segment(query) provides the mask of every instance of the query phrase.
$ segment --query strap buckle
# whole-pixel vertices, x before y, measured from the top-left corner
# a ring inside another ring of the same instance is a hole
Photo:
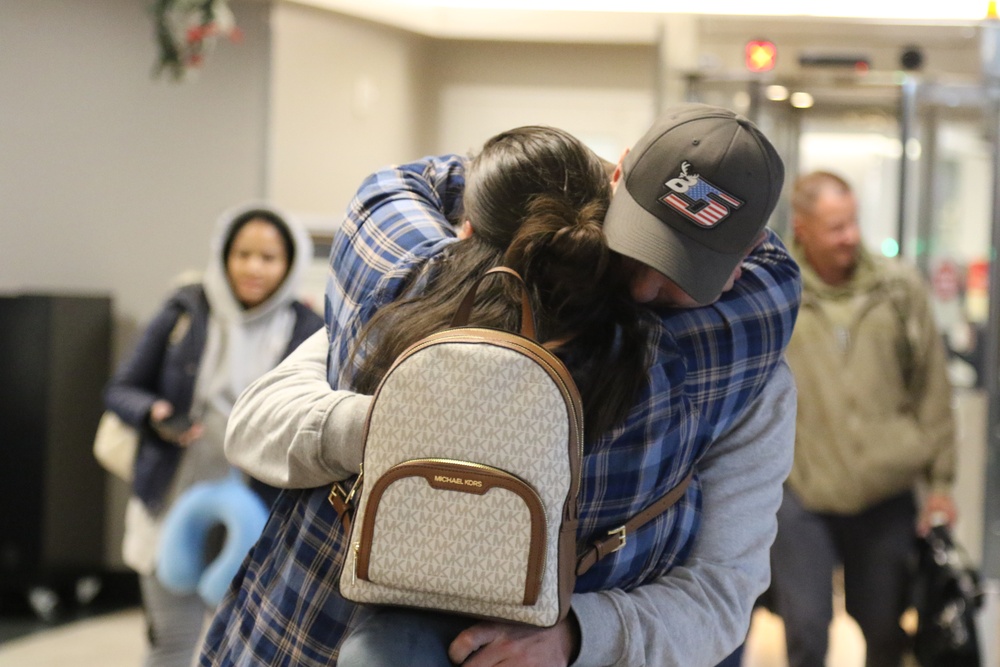
[[[608,531],[608,536],[611,537],[617,536],[618,540],[618,544],[611,549],[606,553],[613,553],[625,547],[627,542],[626,529],[626,525],[622,525],[614,529]]]
[[[336,508],[340,507],[349,508],[353,499],[360,487],[364,475],[362,467],[359,473],[349,491],[345,491],[344,486],[341,482],[333,482],[328,498],[329,502]]]
[[[343,506],[347,504],[348,491],[346,491],[340,482],[333,483],[327,500],[335,507],[339,505]]]

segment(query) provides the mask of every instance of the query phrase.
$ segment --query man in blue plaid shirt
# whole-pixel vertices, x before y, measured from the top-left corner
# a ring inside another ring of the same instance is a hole
[[[603,537],[696,470],[683,500],[636,533],[578,580],[571,615],[579,635],[574,665],[714,665],[744,638],[753,600],[767,585],[767,557],[783,480],[790,466],[794,394],[781,356],[793,326],[799,294],[798,269],[770,231],[741,264],[740,259],[758,237],[778,198],[783,171],[774,149],[750,123],[724,110],[690,104],[666,115],[628,154],[616,175],[618,186],[605,227],[610,246],[637,261],[632,291],[636,299],[654,306],[712,304],[708,307],[662,310],[653,338],[648,382],[624,423],[586,446],[581,497],[580,543]],[[361,439],[351,428],[366,411],[368,398],[330,389],[349,389],[349,349],[361,327],[379,307],[396,298],[413,271],[454,241],[467,160],[445,155],[378,172],[362,185],[335,240],[326,312],[330,338],[309,341],[284,366],[245,394],[230,420],[229,456],[268,483],[301,489],[284,493],[273,509],[272,518],[219,609],[201,657],[201,665],[334,665],[341,640],[366,612],[339,597],[336,584],[347,540],[327,497],[330,482],[356,474],[360,455],[330,457],[329,441]],[[508,657],[522,665],[527,643],[549,640],[553,631],[480,623],[460,634],[451,648],[456,663],[475,651],[477,664]],[[694,219],[708,206],[723,207],[730,213],[707,225]],[[709,183],[708,202],[688,196],[693,179]],[[663,217],[652,216],[659,201],[676,193],[678,200]],[[679,261],[663,248],[681,247]]]

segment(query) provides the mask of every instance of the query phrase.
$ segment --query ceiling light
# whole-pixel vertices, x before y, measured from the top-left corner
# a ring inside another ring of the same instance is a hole
[[[801,109],[811,108],[814,103],[814,99],[812,95],[806,92],[799,91],[791,94],[790,99],[790,103],[793,107]]]
[[[774,84],[776,85],[768,85],[765,89],[765,95],[768,100],[779,102],[787,100],[789,96],[789,91],[787,87]]]

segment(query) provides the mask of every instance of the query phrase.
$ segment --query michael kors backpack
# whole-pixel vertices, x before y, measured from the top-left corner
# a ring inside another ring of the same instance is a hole
[[[519,333],[467,325],[479,280],[471,286],[449,328],[418,341],[400,355],[377,387],[367,420],[362,471],[349,492],[337,483],[329,495],[351,537],[339,583],[343,597],[357,602],[415,607],[550,627],[566,616],[577,575],[625,543],[626,535],[667,508],[684,493],[685,482],[628,522],[578,553],[576,537],[583,440],[583,418],[580,394],[568,370],[558,358],[535,340],[534,318],[523,281],[515,271],[500,266],[483,275],[504,274],[515,277],[522,287],[522,319]]]

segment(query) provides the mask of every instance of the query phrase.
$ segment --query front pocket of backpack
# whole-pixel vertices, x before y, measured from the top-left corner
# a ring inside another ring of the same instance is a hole
[[[373,483],[366,503],[357,554],[356,577],[387,587],[494,603],[534,605],[540,590],[546,550],[545,512],[536,490],[518,477],[493,466],[443,459],[415,459],[393,466]]]

